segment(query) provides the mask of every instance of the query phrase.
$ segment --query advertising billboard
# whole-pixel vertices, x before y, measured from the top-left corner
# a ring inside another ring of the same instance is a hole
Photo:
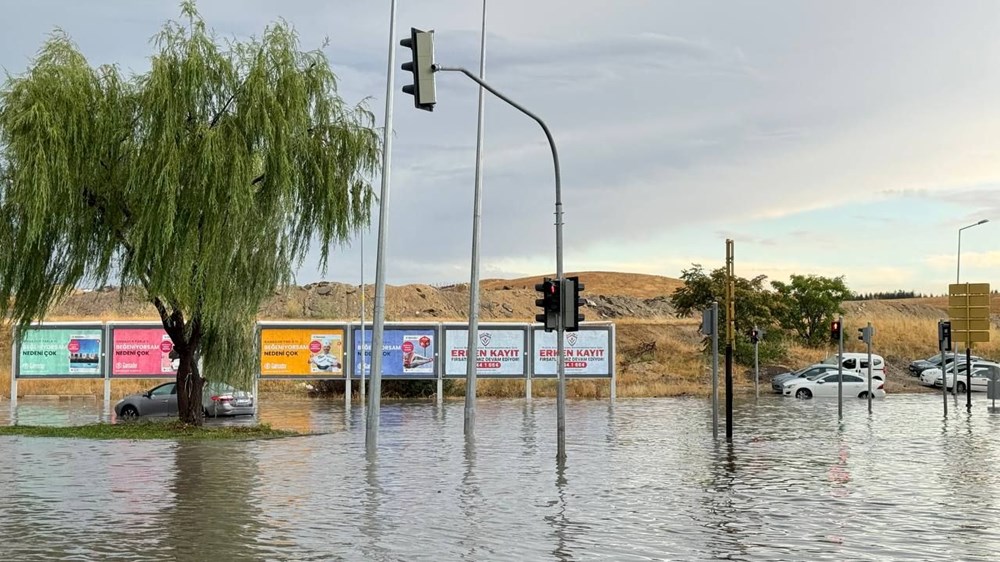
[[[383,330],[383,336],[381,373],[383,377],[392,377],[416,379],[437,379],[437,358],[436,349],[437,329],[433,326],[415,325],[413,326],[386,326]],[[365,378],[370,377],[372,331],[369,327],[364,330],[364,341],[361,329],[358,327],[353,330],[354,353],[353,364],[353,378],[359,378],[361,370],[362,352],[364,352]]]
[[[110,364],[112,377],[122,377],[171,378],[175,377],[180,358],[173,349],[173,343],[162,327],[155,324],[138,326],[113,326],[111,330],[111,353]]]
[[[583,328],[575,332],[564,332],[565,371],[567,376],[590,377],[611,377],[613,365],[613,345],[610,327]],[[537,377],[556,377],[558,360],[556,332],[546,332],[540,328],[534,328],[533,333],[533,374]]]
[[[331,378],[340,378],[344,376],[344,329],[325,326],[266,327],[262,326],[260,330],[260,373],[262,378],[283,378],[288,377],[322,379]]]
[[[489,326],[481,325],[478,331],[477,354],[477,376],[488,377],[521,377],[526,375],[527,351],[527,332],[526,328]],[[467,376],[468,328],[451,328],[446,326],[444,358],[445,364],[445,376],[453,377]]]
[[[20,343],[16,360],[16,378],[44,377],[83,378],[102,378],[103,332],[99,325],[77,326],[34,326],[26,329]]]

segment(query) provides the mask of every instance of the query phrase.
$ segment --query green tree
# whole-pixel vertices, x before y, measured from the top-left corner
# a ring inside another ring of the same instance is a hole
[[[767,332],[759,348],[762,360],[772,360],[783,354],[784,350],[781,334],[774,329],[777,325],[773,312],[776,305],[774,295],[763,286],[767,276],[762,275],[749,279],[736,276],[734,289],[736,345],[735,349],[737,361],[746,364],[752,361],[753,347],[746,342],[750,330],[755,327],[763,329]],[[671,295],[670,300],[678,316],[687,317],[711,306],[712,301],[719,301],[719,313],[720,339],[724,344],[727,313],[725,304],[726,268],[718,268],[707,274],[700,264],[693,264],[691,269],[682,270],[681,279],[685,283]]]
[[[319,50],[301,51],[296,33],[284,22],[267,27],[259,39],[219,44],[191,2],[181,4],[185,23],[167,22],[156,38],[149,72],[126,76],[115,66],[92,67],[67,36],[57,31],[46,41],[25,75],[7,78],[0,95],[0,298],[5,315],[22,326],[44,316],[50,307],[78,285],[116,280],[123,288],[142,288],[155,308],[181,359],[177,376],[180,417],[185,423],[202,423],[200,358],[206,378],[247,387],[255,366],[253,326],[260,304],[278,287],[289,282],[312,242],[320,244],[320,267],[325,271],[330,243],[343,243],[352,231],[368,222],[374,197],[370,181],[379,163],[379,131],[365,106],[348,106],[340,96],[328,58]]]
[[[808,345],[817,346],[825,341],[828,327],[834,316],[838,312],[843,301],[848,299],[852,294],[844,283],[843,277],[830,278],[813,275],[798,275],[792,274],[788,283],[773,280],[771,284],[779,296],[780,307],[776,311],[782,327],[796,333],[800,339]]]

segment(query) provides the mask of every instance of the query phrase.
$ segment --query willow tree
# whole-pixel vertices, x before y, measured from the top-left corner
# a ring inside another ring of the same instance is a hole
[[[311,242],[320,246],[318,265],[325,271],[330,246],[346,241],[351,232],[368,222],[374,197],[370,181],[379,162],[379,135],[365,106],[350,106],[340,97],[330,63],[321,50],[301,51],[296,33],[283,21],[268,27],[260,38],[221,44],[208,29],[191,2],[182,3],[183,22],[167,22],[155,39],[149,72],[127,75],[114,66],[92,67],[67,36],[57,31],[47,40],[25,73],[7,79],[0,96],[0,299],[7,317],[22,326],[45,316],[50,308],[80,284],[116,282],[123,290],[142,290],[155,308],[181,359],[177,377],[180,420],[202,423],[201,392],[205,378],[246,387],[255,368],[253,325],[260,306],[277,288],[292,281],[294,271],[306,257]]]

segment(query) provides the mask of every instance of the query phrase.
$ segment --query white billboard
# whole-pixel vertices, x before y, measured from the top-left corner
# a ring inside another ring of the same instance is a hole
[[[584,329],[574,332],[564,332],[565,373],[570,376],[611,377],[613,365],[612,343],[609,328],[600,327],[592,329]],[[536,328],[533,332],[533,375],[539,377],[556,376],[558,360],[556,332],[549,332]]]
[[[495,376],[522,376],[526,375],[527,333],[524,328],[481,327],[478,331],[477,354],[477,375],[486,377]],[[454,329],[445,327],[445,376],[465,376],[467,372],[468,329]]]

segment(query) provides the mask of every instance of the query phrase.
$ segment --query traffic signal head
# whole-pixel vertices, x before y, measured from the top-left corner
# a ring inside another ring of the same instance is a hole
[[[580,313],[580,307],[585,305],[585,300],[580,297],[580,293],[584,290],[584,284],[580,283],[578,277],[570,277],[564,279],[563,295],[562,304],[563,326],[566,331],[577,331],[579,328],[579,323],[585,320],[585,316]]]
[[[859,336],[858,334],[858,339],[861,341],[865,341],[866,332],[865,328],[858,328]]]
[[[413,76],[413,83],[402,87],[403,92],[413,95],[415,107],[432,112],[436,101],[436,89],[434,75],[434,60],[433,31],[423,31],[415,28],[411,28],[410,38],[405,38],[400,41],[401,46],[411,49],[411,61],[401,64],[402,70],[411,72]]]
[[[559,282],[550,278],[545,278],[543,282],[535,285],[535,290],[542,293],[542,298],[536,299],[535,304],[542,309],[541,313],[535,316],[536,321],[543,324],[546,332],[557,330],[559,317],[561,312]]]
[[[750,339],[751,343],[756,344],[759,342],[759,337],[760,335],[758,330],[757,329],[754,329],[750,330]]]
[[[835,320],[831,324],[831,333],[830,337],[832,342],[839,342],[841,338],[841,323]]]

